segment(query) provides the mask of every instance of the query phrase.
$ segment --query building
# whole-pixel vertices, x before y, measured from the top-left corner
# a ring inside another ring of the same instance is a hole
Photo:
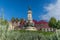
[[[28,16],[27,14],[28,18],[27,16],[28,19],[27,20],[28,26],[34,26],[34,24],[32,16],[32,11],[30,7],[28,9]]]
[[[38,30],[47,31],[45,32],[49,31],[53,31],[53,28],[50,28],[48,24],[49,23],[43,20],[39,21],[33,20],[32,15],[32,11],[30,7],[28,9],[27,20],[23,20],[19,21],[15,22],[17,21],[11,22],[9,22],[9,29],[13,30],[17,29],[15,30],[23,30],[21,29],[28,30],[37,31]],[[27,25],[27,26],[26,27],[26,25]]]
[[[37,30],[35,26],[34,28],[34,24],[32,16],[32,11],[30,7],[28,9],[28,18],[27,23],[28,25],[25,30],[29,30],[36,31]]]
[[[51,31],[52,32],[56,29],[54,29],[50,27],[49,28],[48,22],[47,22],[43,20],[39,21],[33,20],[33,21],[35,25],[34,25],[37,29],[38,30],[45,31],[46,32],[50,32]]]
[[[33,23],[33,22],[32,19],[33,21],[32,16],[32,11],[30,7],[28,9],[28,22]]]

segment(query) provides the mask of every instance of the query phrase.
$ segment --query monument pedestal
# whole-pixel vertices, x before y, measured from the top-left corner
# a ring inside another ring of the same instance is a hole
[[[28,26],[25,30],[37,31],[38,30],[34,27]]]

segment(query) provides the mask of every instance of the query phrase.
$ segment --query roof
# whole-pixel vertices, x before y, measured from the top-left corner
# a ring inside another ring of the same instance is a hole
[[[43,20],[39,21],[34,20],[32,21],[36,24],[47,24],[49,23]]]

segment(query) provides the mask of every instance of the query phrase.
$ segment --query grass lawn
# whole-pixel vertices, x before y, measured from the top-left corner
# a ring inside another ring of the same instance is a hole
[[[53,32],[45,32],[39,31],[35,31],[23,30],[13,30],[15,31],[19,31],[21,33],[36,33],[46,35],[50,35],[55,33]]]

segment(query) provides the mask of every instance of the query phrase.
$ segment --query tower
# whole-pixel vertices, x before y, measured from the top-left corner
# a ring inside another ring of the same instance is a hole
[[[28,22],[33,23],[32,20],[32,11],[30,7],[28,9]]]

